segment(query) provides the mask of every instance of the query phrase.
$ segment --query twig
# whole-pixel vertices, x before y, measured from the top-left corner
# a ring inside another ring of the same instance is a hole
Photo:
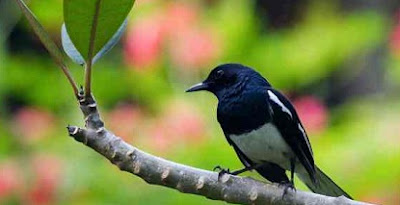
[[[204,196],[210,199],[226,201],[226,202],[242,204],[289,204],[339,205],[368,205],[365,203],[351,200],[344,197],[333,197],[325,196],[308,192],[298,191],[294,192],[289,190],[287,194],[283,197],[284,188],[271,184],[264,183],[247,177],[234,176],[225,174],[218,181],[218,173],[195,168],[169,161],[152,155],[138,149],[128,144],[105,128],[97,109],[95,100],[91,96],[87,98],[85,97],[80,100],[81,109],[85,117],[86,124],[86,128],[81,128],[74,126],[67,126],[69,135],[78,141],[93,149],[105,157],[122,170],[138,176],[150,184],[160,185],[172,188],[184,193],[190,193]]]
[[[96,0],[95,11],[93,18],[91,32],[89,44],[88,54],[86,63],[85,74],[85,94],[87,95],[91,95],[91,78],[92,62],[95,46],[95,42],[97,30],[98,19],[101,1],[102,0]]]
[[[63,59],[63,55],[59,48],[58,47],[50,37],[43,27],[37,20],[33,14],[30,10],[22,0],[15,0],[22,12],[25,16],[32,27],[35,33],[38,37],[45,47],[49,52],[53,59],[59,67],[60,67],[64,74],[67,78],[73,90],[76,97],[78,97],[78,88],[76,83],[68,68],[65,64]]]

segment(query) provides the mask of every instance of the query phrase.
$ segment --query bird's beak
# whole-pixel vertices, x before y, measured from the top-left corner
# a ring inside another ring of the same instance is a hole
[[[209,88],[209,87],[208,83],[202,82],[197,84],[196,84],[191,87],[187,90],[185,91],[188,92],[193,92],[203,90],[208,90]]]

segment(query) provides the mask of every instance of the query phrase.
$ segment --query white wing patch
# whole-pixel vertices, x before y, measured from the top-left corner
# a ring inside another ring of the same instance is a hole
[[[313,155],[313,154],[310,143],[308,139],[304,129],[301,125],[302,124],[298,123],[298,127],[301,132],[302,132],[304,140],[305,140],[310,151],[312,155]]]
[[[288,108],[284,106],[284,105],[272,91],[268,90],[268,94],[271,100],[281,107],[283,112],[289,113],[288,114],[292,117],[293,117],[292,114]]]

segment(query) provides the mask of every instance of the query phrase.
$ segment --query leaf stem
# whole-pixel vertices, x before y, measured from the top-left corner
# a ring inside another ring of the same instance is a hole
[[[97,29],[98,19],[100,7],[101,0],[96,0],[95,11],[93,18],[91,32],[89,44],[88,57],[86,62],[85,75],[85,96],[91,96],[91,80],[92,62],[95,44],[96,33]]]

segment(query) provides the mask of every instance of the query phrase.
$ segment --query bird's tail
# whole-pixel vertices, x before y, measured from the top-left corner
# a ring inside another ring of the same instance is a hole
[[[309,189],[315,193],[336,197],[341,196],[345,196],[350,199],[352,199],[353,198],[342,189],[331,179],[321,170],[317,167],[315,167],[316,169],[316,180],[314,183],[311,179],[308,174],[298,174],[298,176],[306,185]]]

